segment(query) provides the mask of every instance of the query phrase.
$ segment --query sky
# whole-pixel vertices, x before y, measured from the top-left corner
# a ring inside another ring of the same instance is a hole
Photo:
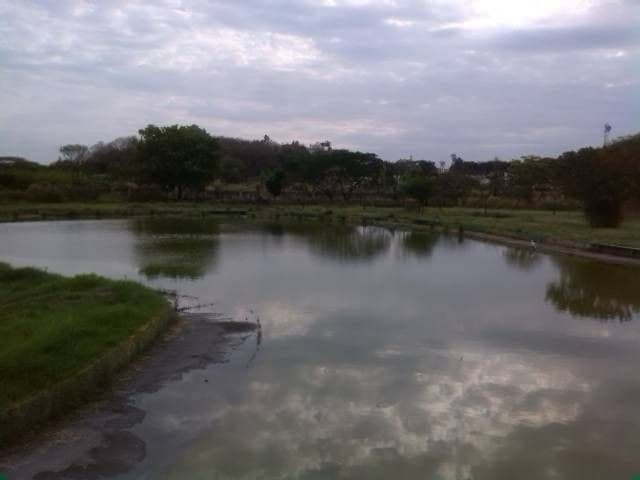
[[[555,155],[568,150],[601,143],[604,122],[612,124],[614,136],[634,133],[640,129],[640,0],[164,0],[152,1],[118,0],[0,0],[0,155],[20,155],[45,164],[57,158],[59,145],[71,143],[91,144],[133,134],[148,124],[198,124],[214,135],[261,139],[266,134],[279,143],[297,140],[307,144],[328,139],[337,147],[374,152],[387,161],[411,157],[439,162],[456,153],[467,160],[511,159],[530,154]]]

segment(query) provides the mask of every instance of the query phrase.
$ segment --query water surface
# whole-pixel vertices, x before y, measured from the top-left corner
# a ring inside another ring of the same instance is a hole
[[[261,327],[229,354],[226,363],[212,363],[167,380],[154,391],[138,394],[133,403],[147,414],[129,430],[145,443],[144,452],[130,470],[107,478],[140,479],[628,479],[640,470],[640,328],[640,276],[637,269],[560,256],[550,256],[453,237],[376,228],[296,223],[257,225],[237,221],[146,219],[142,220],[43,222],[0,225],[0,260],[17,265],[34,265],[63,273],[95,272],[115,278],[133,278],[158,288],[178,290],[188,302],[216,302],[214,309],[235,320],[260,321]]]

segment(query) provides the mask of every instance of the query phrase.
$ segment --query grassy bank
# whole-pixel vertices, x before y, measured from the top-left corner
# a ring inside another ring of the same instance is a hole
[[[609,243],[636,247],[640,247],[640,217],[627,218],[619,228],[594,229],[587,224],[581,211],[569,211],[555,212],[540,210],[487,210],[468,208],[426,208],[419,211],[410,212],[402,208],[348,207],[342,208],[320,207],[283,207],[279,209],[272,207],[262,212],[270,214],[335,217],[350,220],[368,221],[379,224],[436,225],[454,230],[462,226],[465,230],[507,236],[527,240],[574,243],[578,246],[586,246],[591,243]]]
[[[51,416],[67,405],[79,403],[80,398],[63,398],[65,394],[87,394],[89,388],[104,380],[136,353],[129,347],[94,372],[90,368],[133,337],[154,319],[169,316],[170,306],[161,295],[146,287],[132,282],[108,280],[94,275],[80,275],[73,277],[65,277],[30,268],[14,268],[0,262],[0,431],[21,423],[14,419],[24,412],[25,416]],[[40,396],[39,406],[34,415],[35,403],[28,414],[17,408]],[[82,385],[73,383],[75,378],[82,378]],[[52,392],[58,392],[59,398],[49,398]],[[37,423],[45,418],[31,418]],[[7,415],[12,409],[16,410],[15,414]]]
[[[134,216],[173,215],[208,216],[223,213],[244,213],[258,217],[288,216],[319,217],[341,221],[359,222],[363,220],[380,223],[417,225],[433,223],[447,228],[456,229],[461,226],[467,230],[509,236],[526,240],[571,242],[583,247],[593,242],[640,247],[640,216],[628,217],[618,229],[595,229],[589,226],[581,211],[511,210],[503,209],[486,211],[475,208],[428,208],[418,211],[409,211],[401,207],[390,207],[315,205],[308,206],[290,205],[219,205],[207,203],[151,203],[129,204],[93,203],[57,204],[0,204],[0,221],[17,221],[68,218],[118,218]]]

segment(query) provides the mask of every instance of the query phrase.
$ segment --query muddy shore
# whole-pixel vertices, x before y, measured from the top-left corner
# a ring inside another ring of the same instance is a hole
[[[0,472],[10,479],[58,480],[67,479],[94,479],[125,474],[146,458],[146,443],[130,430],[143,421],[148,412],[135,404],[135,397],[140,394],[156,392],[166,384],[179,379],[189,372],[203,369],[213,364],[226,362],[229,354],[242,343],[256,327],[256,323],[232,322],[221,322],[208,316],[186,314],[168,333],[128,368],[100,398],[69,415],[49,425],[20,444],[0,454]]]

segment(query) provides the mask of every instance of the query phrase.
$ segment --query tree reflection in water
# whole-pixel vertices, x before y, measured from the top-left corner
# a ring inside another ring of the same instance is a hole
[[[392,234],[389,230],[377,227],[361,227],[341,225],[334,225],[328,226],[319,222],[284,222],[265,224],[264,230],[273,235],[279,236],[288,235],[294,238],[304,240],[311,253],[320,257],[342,263],[365,262],[373,260],[386,252],[390,248]]]
[[[548,284],[546,292],[546,300],[559,310],[577,317],[588,317],[595,318],[605,321],[616,320],[623,322],[632,320],[640,311],[640,284],[638,280],[638,270],[631,267],[616,265],[607,265],[589,260],[558,256],[552,258],[553,263],[558,267],[560,275],[559,279]]]
[[[167,218],[147,218],[134,221],[130,224],[130,229],[134,234],[136,239],[135,248],[136,260],[140,272],[150,279],[162,277],[177,279],[181,278],[196,279],[201,277],[215,265],[217,259],[219,244],[218,240],[219,226],[217,221],[209,219],[169,217]]]
[[[537,267],[542,261],[542,256],[535,251],[519,248],[514,248],[506,247],[503,252],[503,256],[507,264],[524,271],[529,271]]]
[[[402,240],[403,253],[405,253],[417,257],[427,258],[432,255],[436,246],[441,241],[441,237],[439,234],[431,232],[415,231],[404,233]]]

